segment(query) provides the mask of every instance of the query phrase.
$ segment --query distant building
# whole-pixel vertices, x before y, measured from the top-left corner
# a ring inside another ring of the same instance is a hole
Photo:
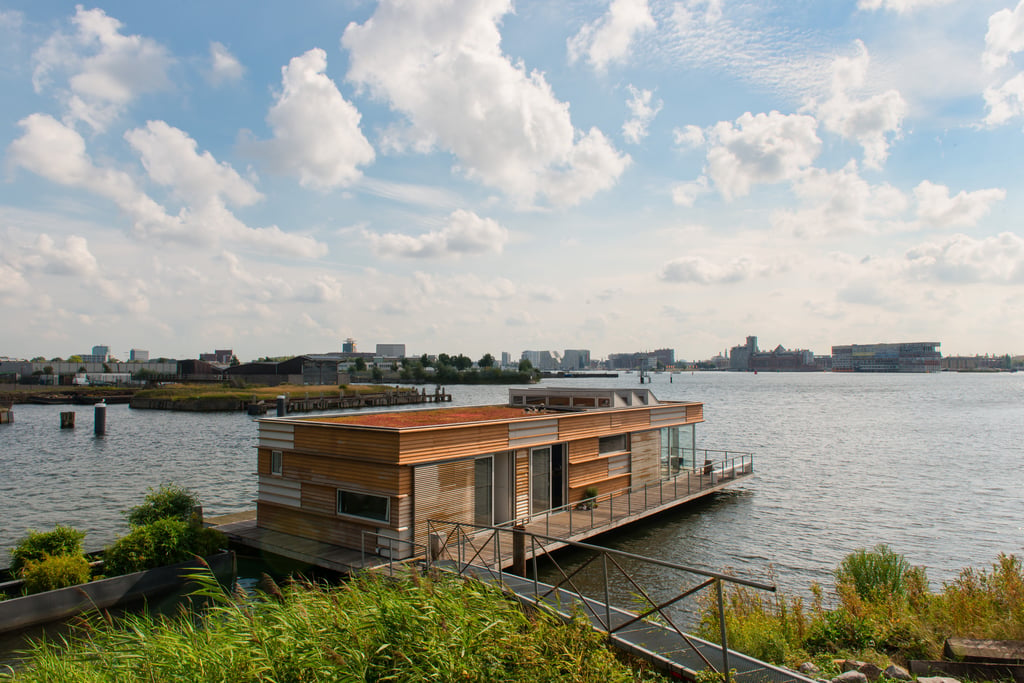
[[[880,343],[864,345],[841,345],[832,347],[832,371],[837,372],[935,372],[941,369],[941,355],[938,349],[940,342],[913,342],[911,343]]]
[[[500,353],[501,357],[501,367],[509,367],[511,364],[511,355],[508,351],[504,351]]]
[[[606,366],[610,369],[621,369],[625,370],[640,369],[656,369],[660,367],[675,366],[675,350],[666,348],[647,352],[617,353],[609,354]]]
[[[131,349],[129,352],[129,360],[135,362],[144,362],[149,360],[149,351],[141,349]]]
[[[561,369],[570,371],[586,369],[590,367],[591,359],[589,350],[585,349],[565,349],[561,363]]]
[[[343,343],[342,348],[342,353],[357,353],[357,343],[355,339],[351,338],[347,338]]]
[[[750,370],[753,355],[758,352],[757,336],[747,336],[745,345],[739,346],[734,346],[730,351],[730,359],[729,368],[732,370]]]
[[[92,347],[92,353],[88,354],[80,354],[83,363],[106,363],[109,358],[109,346],[103,345],[97,345]]]
[[[952,356],[942,357],[940,365],[942,370],[949,370],[953,371],[966,370],[991,369],[1011,369],[1013,364],[1011,357],[1008,355],[996,356],[988,355],[982,356],[978,355],[972,356]]]
[[[559,366],[559,360],[557,355],[549,351],[532,351],[528,350],[521,353],[521,360],[528,360],[534,368],[544,371],[550,371],[557,370]]]
[[[226,365],[229,364],[234,356],[233,349],[219,349],[211,353],[200,353],[199,360],[210,363],[214,363]]]
[[[393,359],[406,357],[406,344],[377,344],[376,346],[376,356]]]

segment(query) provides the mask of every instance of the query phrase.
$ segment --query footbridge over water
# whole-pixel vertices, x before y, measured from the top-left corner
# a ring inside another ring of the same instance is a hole
[[[430,542],[425,561],[426,567],[454,573],[495,585],[524,604],[548,611],[567,621],[582,615],[596,631],[606,634],[611,645],[644,659],[669,675],[693,681],[700,671],[732,672],[730,679],[742,683],[815,683],[810,679],[786,668],[775,666],[729,649],[724,616],[725,584],[775,593],[775,585],[566,539],[547,536],[525,530],[440,521],[428,522]],[[684,600],[691,599],[689,613],[692,618],[697,612],[692,602],[700,594],[717,615],[720,645],[687,633],[679,624],[688,614],[679,608]],[[547,548],[570,549],[555,558]],[[506,570],[508,555],[513,557],[512,571]]]

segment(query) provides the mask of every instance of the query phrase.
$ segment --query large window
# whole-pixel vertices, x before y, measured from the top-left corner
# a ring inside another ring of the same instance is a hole
[[[551,459],[552,455],[551,446],[532,449],[531,454],[531,514],[537,514],[551,508]]]
[[[663,477],[673,476],[685,469],[692,469],[694,465],[694,425],[683,425],[661,429],[661,473]]]
[[[338,489],[337,494],[337,512],[341,514],[364,518],[376,521],[381,521],[386,523],[390,521],[390,497],[359,493]]]

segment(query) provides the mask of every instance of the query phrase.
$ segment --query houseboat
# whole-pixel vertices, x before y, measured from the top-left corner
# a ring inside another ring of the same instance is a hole
[[[704,420],[702,402],[658,400],[650,389],[552,388],[510,388],[508,404],[499,405],[258,419],[258,504],[252,538],[275,536],[277,552],[287,553],[289,537],[366,554],[368,536],[374,539],[371,552],[395,560],[421,555],[428,544],[428,522],[440,520],[484,526],[531,525],[555,523],[565,537],[579,540],[713,492],[731,482],[753,475],[750,454],[697,449],[695,426]]]

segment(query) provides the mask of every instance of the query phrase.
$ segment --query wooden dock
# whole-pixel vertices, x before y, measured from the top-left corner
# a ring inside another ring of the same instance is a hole
[[[286,397],[286,413],[295,413],[355,409],[374,407],[386,407],[451,402],[453,396],[439,387],[432,393],[427,393],[426,388],[421,391],[389,390],[372,393],[361,393],[353,395],[323,396],[311,396],[307,393],[304,397],[290,396]],[[246,410],[251,415],[261,415],[276,410],[276,400],[259,400],[246,403]]]

